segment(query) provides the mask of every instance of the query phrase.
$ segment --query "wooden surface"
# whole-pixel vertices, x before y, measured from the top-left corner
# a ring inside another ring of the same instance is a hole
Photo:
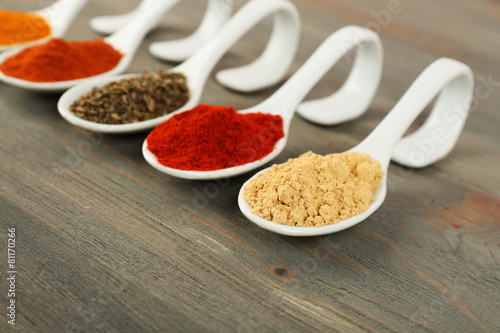
[[[60,117],[56,109],[58,95],[43,95],[0,84],[0,262],[0,331],[39,332],[131,332],[148,331],[269,332],[286,331],[391,332],[500,332],[500,161],[499,150],[500,60],[500,5],[499,1],[401,0],[403,10],[383,26],[379,24],[385,55],[382,83],[368,112],[354,122],[324,128],[295,117],[286,150],[274,161],[279,163],[309,150],[322,154],[343,151],[357,144],[378,124],[422,70],[435,59],[446,55],[471,65],[478,86],[489,80],[495,83],[477,93],[477,101],[455,150],[444,160],[423,170],[410,170],[391,164],[389,191],[384,205],[364,222],[348,230],[327,236],[300,239],[281,236],[262,230],[244,218],[237,206],[237,192],[250,174],[218,182],[186,181],[163,175],[148,165],[141,155],[141,145],[147,133],[132,135],[100,135],[75,128]],[[386,0],[295,0],[303,21],[300,48],[289,74],[293,73],[328,35],[346,24],[377,26],[372,13],[387,9]],[[185,0],[164,17],[163,23],[145,39],[128,72],[174,66],[156,61],[146,50],[151,42],[182,37],[194,31],[201,18],[205,0]],[[87,22],[96,15],[122,13],[132,9],[139,1],[90,1],[69,29],[67,39],[96,39]],[[259,55],[268,38],[271,20],[266,20],[239,42],[218,64],[217,70],[247,63]],[[7,227],[16,227],[18,259],[16,328],[6,323],[7,289]],[[277,87],[254,94],[239,94],[222,88],[211,76],[201,100],[205,103],[232,105],[237,109],[255,105],[271,94]],[[317,86],[308,98],[330,95],[341,84],[349,70],[349,63],[343,60]],[[39,9],[40,1],[26,0],[1,4],[8,9]]]

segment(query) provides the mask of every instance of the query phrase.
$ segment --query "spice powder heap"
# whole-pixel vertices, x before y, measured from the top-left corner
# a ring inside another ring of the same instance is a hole
[[[251,180],[244,188],[245,199],[252,208],[252,213],[270,221],[280,224],[303,227],[317,227],[336,223],[364,212],[369,206],[373,198],[373,191],[380,184],[383,174],[378,161],[370,159],[369,155],[356,152],[350,152],[323,156],[308,152],[295,159],[290,159],[282,165],[273,165],[270,170]]]
[[[133,123],[157,118],[181,108],[189,100],[190,94],[186,81],[186,77],[180,73],[172,73],[161,70],[154,73],[145,72],[141,75],[113,82],[99,88],[95,87],[88,93],[83,95],[70,106],[70,111],[80,118],[97,123],[110,124],[120,124]]]
[[[202,171],[213,171],[241,165],[259,160],[272,152],[277,141],[284,137],[283,126],[283,120],[281,116],[262,113],[253,113],[241,114],[235,111],[233,107],[214,106],[202,104],[193,109],[177,114],[155,128],[146,139],[149,151],[155,155],[159,163],[167,167],[183,170]]]
[[[85,41],[79,41],[69,42],[56,38],[45,43],[27,48],[12,56],[6,59],[0,65],[0,69],[5,75],[34,82],[52,82],[72,80],[88,77],[104,73],[116,67],[123,55],[101,39]]]
[[[19,44],[37,40],[47,37],[51,34],[51,29],[47,21],[42,17],[38,15],[23,12],[9,11],[0,9],[0,46],[5,46]]]

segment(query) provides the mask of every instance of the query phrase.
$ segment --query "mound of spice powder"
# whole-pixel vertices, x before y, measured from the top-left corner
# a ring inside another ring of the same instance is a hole
[[[174,116],[154,129],[147,138],[148,149],[154,154],[162,165],[180,170],[213,171],[245,164],[259,160],[273,151],[276,142],[284,137],[282,116],[259,113],[240,114],[231,107],[206,105],[202,104],[193,109]]]
[[[190,94],[184,74],[180,73],[173,73],[162,70],[154,73],[145,72],[141,75],[135,76],[121,80],[112,82],[99,88],[95,87],[88,93],[83,95],[70,106],[70,111],[80,118],[97,123],[112,124],[122,124],[139,122],[156,118],[177,110],[189,100]]]
[[[86,41],[79,41],[69,42],[56,38],[42,44],[27,48],[8,58],[0,65],[0,69],[5,75],[25,80],[36,82],[53,82],[71,80],[92,76],[106,72],[114,68],[122,58],[122,54],[101,39]]]
[[[38,40],[47,37],[51,34],[51,29],[47,21],[41,16],[24,12],[9,11],[0,9],[0,46],[8,46]]]
[[[266,172],[251,180],[244,188],[245,199],[252,208],[253,213],[265,219],[280,224],[303,227],[317,227],[336,223],[360,214],[367,210],[373,198],[373,192],[380,183],[383,176],[379,162],[370,158],[368,154],[361,154],[357,152],[350,152],[323,156],[308,152],[295,159],[290,159],[282,165],[274,165]]]

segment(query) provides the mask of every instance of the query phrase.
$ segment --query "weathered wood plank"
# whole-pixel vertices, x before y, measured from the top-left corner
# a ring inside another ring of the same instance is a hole
[[[500,4],[495,1],[401,1],[403,10],[383,26],[372,13],[388,9],[386,1],[295,0],[303,21],[301,44],[290,74],[298,68],[330,33],[347,24],[379,24],[385,52],[384,70],[379,91],[367,113],[354,122],[324,128],[295,117],[286,149],[274,162],[282,162],[309,150],[324,154],[347,150],[364,138],[383,118],[417,76],[434,59],[445,56],[457,58],[473,67],[477,86],[491,78],[490,94],[475,107],[455,150],[445,160],[422,170],[409,170],[393,164],[390,168],[388,196],[384,205],[364,223],[340,233],[322,237],[298,239],[271,234],[248,222],[237,209],[236,196],[242,184],[251,174],[215,182],[199,182],[176,179],[156,172],[143,160],[140,147],[147,133],[121,136],[101,135],[77,129],[62,119],[56,111],[58,96],[35,94],[0,83],[0,253],[6,253],[6,228],[16,227],[19,268],[17,330],[27,332],[240,331],[299,331],[380,332],[384,331],[489,332],[500,331],[500,182],[498,144],[500,62],[498,58],[500,23]],[[144,41],[129,69],[130,73],[158,67],[171,68],[174,64],[158,62],[146,52],[150,42],[186,36],[198,26],[206,0],[183,0]],[[217,69],[246,64],[259,55],[268,37],[271,23],[268,18],[240,41],[217,65]],[[117,2],[89,2],[68,31],[68,39],[96,39],[87,22],[95,15],[127,12],[139,2],[128,0]],[[201,102],[245,108],[256,104],[275,92],[277,86],[254,94],[237,94],[218,85],[211,75]],[[349,62],[344,60],[322,79],[308,98],[328,95],[341,85],[349,70]],[[0,308],[5,309],[7,301],[5,256],[0,267]],[[30,0],[2,4],[6,9],[37,9],[40,3]],[[10,331],[2,312],[0,331]]]

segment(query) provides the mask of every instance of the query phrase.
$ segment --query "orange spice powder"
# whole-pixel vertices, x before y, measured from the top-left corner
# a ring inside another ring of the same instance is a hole
[[[24,12],[9,11],[0,9],[0,46],[5,46],[18,44],[38,40],[46,37],[51,34],[51,29],[47,21],[41,16]]]

